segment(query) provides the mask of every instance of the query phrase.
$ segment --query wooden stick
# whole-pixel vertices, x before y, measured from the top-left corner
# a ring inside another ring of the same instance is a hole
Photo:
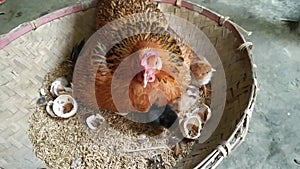
[[[166,146],[159,146],[157,147],[151,147],[139,149],[131,150],[127,150],[124,152],[129,153],[143,151],[153,150],[162,149],[166,149],[170,150],[170,148]]]

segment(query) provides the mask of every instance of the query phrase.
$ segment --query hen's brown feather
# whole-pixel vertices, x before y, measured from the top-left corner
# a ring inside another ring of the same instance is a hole
[[[159,8],[158,10],[155,4],[150,1],[152,0],[104,0],[100,0],[98,4],[98,10],[96,22],[96,29],[98,29],[108,23],[127,16],[132,14],[148,12],[159,12]]]
[[[159,106],[169,103],[175,99],[179,98],[191,82],[190,67],[191,62],[194,58],[194,54],[190,48],[181,40],[167,24],[166,20],[163,15],[155,5],[149,1],[139,0],[122,1],[120,0],[101,0],[98,7],[97,24],[97,29],[105,26],[116,35],[115,39],[121,39],[106,54],[102,53],[100,45],[96,47],[100,49],[94,49],[91,55],[85,53],[86,57],[80,57],[76,68],[79,72],[74,77],[75,81],[80,81],[75,90],[78,99],[91,105],[98,105],[99,108],[123,113],[137,110],[143,112],[147,111],[154,102]],[[137,78],[139,72],[141,58],[146,50],[156,50],[161,58],[163,63],[162,70],[155,73],[156,79],[153,83],[149,83],[145,89],[142,82]],[[124,17],[132,14],[136,14],[128,18]],[[128,64],[123,66],[124,62]]]
[[[156,74],[156,78],[154,82],[153,83],[149,83],[146,88],[144,88],[140,81],[138,81],[136,77],[133,79],[129,87],[129,96],[131,103],[135,109],[136,108],[139,111],[144,112],[148,111],[152,104],[155,103],[159,106],[163,106],[180,97],[181,93],[181,89],[178,82],[169,74],[163,71],[160,71],[160,72]]]

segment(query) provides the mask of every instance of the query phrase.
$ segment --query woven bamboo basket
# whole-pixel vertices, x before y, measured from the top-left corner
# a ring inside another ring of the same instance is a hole
[[[4,151],[0,151],[0,167],[9,168],[32,168],[32,166],[40,167],[44,164],[40,161],[31,153],[33,148],[27,136],[28,124],[28,119],[35,107],[36,101],[39,96],[38,91],[41,86],[45,75],[54,68],[57,63],[61,61],[61,56],[68,55],[71,51],[72,47],[82,39],[87,38],[94,32],[95,14],[96,2],[88,2],[83,4],[79,4],[59,10],[28,23],[24,23],[9,33],[1,36],[0,43],[0,69],[1,73],[0,80],[1,106],[0,110],[1,114],[0,120],[6,122],[0,124],[0,148]],[[215,168],[243,142],[247,133],[251,116],[253,109],[256,96],[257,85],[255,73],[253,69],[251,50],[252,44],[246,41],[240,32],[241,28],[227,18],[215,13],[202,6],[186,1],[164,0],[157,1],[159,7],[163,12],[178,16],[191,22],[204,32],[215,48],[219,56],[223,66],[226,80],[226,97],[223,115],[219,117],[219,123],[216,129],[205,141],[194,145],[192,149],[186,157],[177,162],[175,168]]]

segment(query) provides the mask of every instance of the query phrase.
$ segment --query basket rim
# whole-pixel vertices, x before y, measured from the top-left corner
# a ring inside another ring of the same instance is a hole
[[[183,7],[189,10],[197,12],[202,15],[207,17],[215,22],[231,31],[237,39],[239,44],[241,44],[241,48],[245,44],[246,53],[249,60],[253,83],[251,92],[247,108],[244,110],[244,114],[240,121],[236,126],[235,131],[230,135],[229,139],[225,141],[222,145],[217,146],[209,155],[198,164],[195,168],[209,168],[213,166],[214,169],[217,166],[234,150],[243,142],[248,131],[250,118],[251,118],[254,107],[256,100],[257,93],[258,87],[255,68],[252,57],[252,50],[251,46],[246,45],[248,43],[238,29],[238,25],[232,21],[223,16],[203,6],[187,0],[152,0],[157,3],[162,3],[174,5],[179,7],[179,8]],[[71,14],[87,10],[88,9],[97,7],[98,0],[92,0],[92,1],[77,3],[77,4],[60,9],[48,14],[31,21],[23,23],[16,27],[6,34],[0,35],[0,50],[4,48],[12,42],[18,38],[24,35],[37,29],[41,26],[46,24],[52,21]]]
[[[74,5],[63,8],[52,12],[46,15],[40,17],[34,20],[27,22],[25,22],[16,27],[6,34],[0,35],[0,49],[2,49],[18,38],[22,36],[39,28],[39,27],[44,25],[52,21],[71,14],[87,10],[91,8],[95,8],[97,5],[97,0],[92,0],[94,1],[78,3]]]

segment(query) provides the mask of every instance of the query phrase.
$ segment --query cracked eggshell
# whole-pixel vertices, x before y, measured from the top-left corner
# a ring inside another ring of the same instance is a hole
[[[97,115],[92,115],[86,118],[86,122],[88,127],[93,130],[96,130],[104,121],[105,123],[105,119],[99,114],[95,114]]]
[[[64,95],[59,95],[53,102],[53,112],[59,117],[64,118],[68,118],[76,114],[78,107],[76,100],[72,97],[73,96],[62,94]]]
[[[180,130],[182,134],[185,138],[192,139],[197,139],[201,134],[202,124],[201,120],[199,116],[193,115],[195,116],[188,116],[184,119],[180,121]]]
[[[211,109],[206,104],[202,104],[199,108],[198,114],[200,117],[203,123],[205,123],[211,118],[212,114]]]
[[[72,95],[73,91],[72,88],[66,87],[65,86],[62,90],[58,90],[58,95],[67,94],[68,95]]]
[[[54,114],[53,109],[53,101],[49,101],[47,104],[46,109],[47,113],[52,117],[58,117]]]
[[[60,94],[71,93],[72,93],[72,89],[70,88],[65,87],[68,85],[68,81],[64,78],[62,77],[57,79],[51,84],[50,91],[50,93],[54,96],[59,96]]]
[[[52,83],[50,89],[50,93],[54,96],[58,96],[59,95],[59,91],[63,91],[64,90],[64,86],[59,82],[56,81]]]

